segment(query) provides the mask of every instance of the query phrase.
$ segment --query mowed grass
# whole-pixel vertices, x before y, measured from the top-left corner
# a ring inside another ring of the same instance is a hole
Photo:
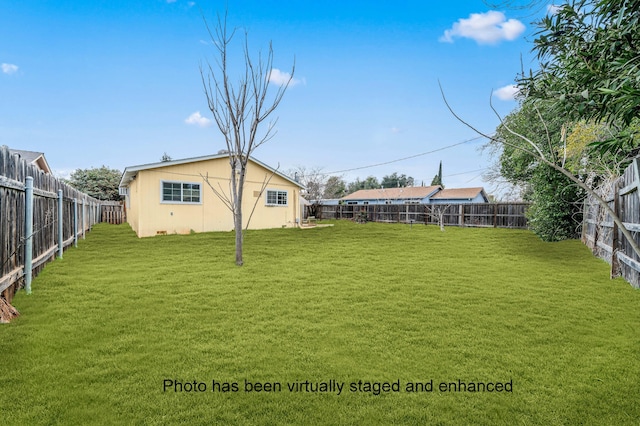
[[[335,222],[335,226],[308,230],[284,229],[247,232],[245,240],[245,267],[234,266],[233,233],[217,233],[137,239],[128,226],[99,225],[61,260],[52,263],[34,280],[30,297],[21,291],[13,301],[22,315],[8,325],[0,326],[1,384],[0,423],[9,425],[68,424],[634,424],[640,423],[640,293],[622,280],[609,280],[609,267],[579,242],[543,243],[527,230],[467,229],[386,224]],[[459,382],[512,382],[512,392],[442,392],[439,383]],[[313,383],[334,381],[347,383],[341,392],[290,392],[286,384],[307,380]],[[350,392],[350,382],[400,382],[401,392]],[[175,387],[164,388],[165,380],[205,383],[206,392],[177,392]],[[246,392],[246,382],[281,383],[281,392]],[[432,392],[407,392],[408,382],[433,383]],[[238,392],[212,391],[212,381],[238,384]]]

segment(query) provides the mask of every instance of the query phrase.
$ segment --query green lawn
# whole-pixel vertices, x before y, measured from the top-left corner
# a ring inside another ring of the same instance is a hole
[[[609,268],[578,241],[543,243],[529,231],[449,228],[443,233],[436,227],[340,222],[328,228],[253,231],[246,234],[245,267],[234,266],[233,233],[217,233],[137,239],[128,226],[99,225],[62,259],[49,264],[34,281],[32,296],[21,291],[13,301],[22,315],[8,325],[0,326],[1,384],[0,422],[4,425],[73,424],[487,424],[640,424],[640,293],[622,280],[609,280]],[[341,392],[290,392],[287,384],[306,381],[345,384]],[[490,384],[492,392],[442,391],[439,385],[457,382]],[[246,391],[246,383],[269,383],[280,392]],[[407,392],[409,381],[433,386],[433,391]],[[385,383],[401,386],[398,393],[379,384]],[[195,380],[205,392],[190,391]],[[500,393],[493,388],[495,383],[508,384]]]

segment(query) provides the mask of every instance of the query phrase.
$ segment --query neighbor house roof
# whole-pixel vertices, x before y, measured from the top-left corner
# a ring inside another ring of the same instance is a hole
[[[18,155],[28,163],[34,164],[41,170],[46,173],[51,174],[51,170],[44,156],[44,153],[24,150],[13,149],[9,148],[10,154],[14,155]]]
[[[228,158],[227,152],[222,154],[210,155],[183,159],[159,162],[127,167],[124,170],[119,186],[122,187],[127,187],[132,180],[133,182],[139,171],[149,170],[190,163],[212,160],[223,158]],[[305,188],[303,185],[291,178],[271,167],[252,157],[249,157],[249,160],[259,165],[283,178],[300,187],[301,188]]]
[[[439,192],[430,198],[433,199],[447,199],[454,200],[467,199],[471,200],[481,194],[486,201],[488,201],[488,198],[482,187],[474,187],[472,188],[458,188],[444,189]]]
[[[439,186],[428,186],[426,187],[414,187],[390,188],[359,190],[342,198],[342,200],[378,200],[401,199],[423,199],[431,195],[442,188]]]

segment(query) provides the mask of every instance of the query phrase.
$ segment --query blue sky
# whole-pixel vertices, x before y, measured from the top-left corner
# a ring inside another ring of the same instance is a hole
[[[272,40],[275,55],[274,66],[282,72],[290,71],[295,57],[295,85],[290,87],[275,115],[278,119],[276,137],[253,153],[256,158],[282,170],[320,167],[326,172],[349,170],[433,151],[477,136],[448,113],[438,90],[438,79],[456,111],[483,131],[492,132],[499,122],[488,104],[493,91],[512,85],[523,61],[525,69],[537,66],[531,53],[534,16],[528,11],[490,9],[484,1],[430,2],[420,1],[370,2],[293,0],[276,2],[253,1],[119,0],[66,1],[0,0],[0,142],[13,148],[44,151],[51,167],[61,175],[77,168],[106,166],[122,170],[127,166],[159,161],[165,151],[175,159],[210,154],[224,148],[224,141],[211,120],[200,78],[199,63],[214,59],[201,14],[212,23],[228,2],[229,25],[247,30],[251,52],[265,51]],[[477,140],[452,148],[390,164],[338,173],[348,181],[372,175],[379,178],[393,172],[413,176],[418,183],[430,184],[441,160],[447,187],[484,186],[491,191],[491,185],[483,180],[482,171],[491,164],[489,156],[478,151],[485,141]],[[517,106],[515,101],[493,95],[494,106],[504,115]]]

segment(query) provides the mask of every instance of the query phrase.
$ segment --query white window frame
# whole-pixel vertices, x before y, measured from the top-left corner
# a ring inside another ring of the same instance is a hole
[[[198,205],[202,204],[202,184],[198,182],[174,181],[165,180],[161,180],[160,189],[160,200],[161,204],[183,204]],[[176,184],[180,185],[180,200],[164,200],[164,190],[165,184]],[[185,188],[185,185],[197,185],[198,197],[198,201],[184,201],[185,195],[185,189],[189,189],[194,190],[193,188]]]
[[[273,189],[267,189],[265,192],[265,205],[272,207],[285,207],[289,205],[288,200],[289,202],[289,191],[285,190]],[[275,194],[275,203],[269,201],[270,197],[270,194]],[[284,194],[284,204],[281,198]]]

